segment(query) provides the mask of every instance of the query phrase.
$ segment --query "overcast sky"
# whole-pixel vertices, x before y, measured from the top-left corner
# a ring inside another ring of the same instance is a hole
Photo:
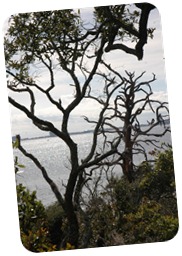
[[[135,56],[127,54],[121,51],[113,51],[107,54],[106,57],[118,71],[123,72],[126,70],[131,72],[135,71],[138,76],[142,71],[147,71],[143,79],[146,80],[152,78],[152,73],[155,73],[157,80],[151,85],[154,93],[154,98],[163,101],[167,101],[167,89],[165,75],[164,58],[162,40],[161,20],[157,8],[151,12],[148,26],[157,28],[154,32],[154,39],[148,39],[148,43],[144,48],[144,57],[142,61],[138,61]],[[83,120],[83,115],[87,116],[94,119],[98,116],[99,110],[99,106],[93,101],[84,100],[73,112],[70,118],[69,127],[70,131],[77,131],[89,129],[88,123]],[[12,135],[20,134],[24,137],[28,137],[41,136],[42,132],[38,130],[38,128],[34,127],[24,114],[12,107],[11,108]],[[42,118],[53,121],[58,128],[61,124],[61,119],[60,114],[57,109],[49,104],[44,100],[46,99],[39,94],[37,101],[37,114]],[[61,95],[62,102],[66,105],[73,99],[73,88],[65,85],[68,84],[68,77],[62,74],[60,78],[57,79],[58,86],[55,92]],[[85,22],[90,22],[92,17],[92,11],[91,7],[86,9],[81,9],[81,14]],[[42,84],[49,80],[48,74],[43,74],[43,77],[39,78]],[[18,100],[25,102],[26,98],[20,99],[23,96],[18,95]],[[143,123],[147,118],[147,113],[143,118]],[[98,89],[98,95],[102,92]]]

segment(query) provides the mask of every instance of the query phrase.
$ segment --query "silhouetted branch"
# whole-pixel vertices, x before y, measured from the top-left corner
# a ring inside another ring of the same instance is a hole
[[[23,147],[21,144],[21,140],[20,135],[17,135],[16,138],[18,142],[18,148],[22,153],[25,156],[32,160],[37,167],[41,172],[44,178],[51,188],[58,201],[63,208],[64,210],[65,204],[64,200],[56,185],[53,181],[49,176],[46,170],[41,164],[37,158],[32,154],[27,152]]]
[[[138,59],[138,60],[142,60],[143,58],[143,48],[147,41],[148,34],[147,25],[150,12],[156,7],[152,5],[147,3],[143,3],[141,4],[134,4],[139,8],[140,8],[141,12],[139,20],[139,26],[138,30],[134,28],[133,24],[127,24],[121,20],[115,18],[111,11],[110,11],[109,7],[104,7],[108,9],[107,10],[108,17],[113,24],[115,24],[115,30],[114,27],[112,32],[113,34],[110,38],[109,42],[105,50],[107,52],[114,50],[121,50],[129,54],[135,55]],[[114,41],[118,34],[120,28],[126,31],[131,35],[136,37],[137,39],[137,44],[136,42],[135,48],[132,48],[127,46],[122,43],[114,43]]]
[[[36,126],[41,130],[46,131],[50,131],[62,139],[67,143],[67,138],[64,133],[63,133],[56,128],[55,127],[51,122],[43,120],[34,115],[33,113],[24,106],[17,102],[13,99],[10,97],[9,96],[9,101],[12,105],[26,114],[27,116],[34,124]]]

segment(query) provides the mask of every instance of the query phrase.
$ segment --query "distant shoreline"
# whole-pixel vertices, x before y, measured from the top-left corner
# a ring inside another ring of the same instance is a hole
[[[39,139],[50,138],[55,137],[57,136],[52,133],[51,133],[48,135],[41,136],[35,137],[25,138],[21,138],[22,141],[29,140],[34,140]],[[94,131],[92,130],[85,130],[87,131],[75,132],[71,132],[68,134],[73,135],[79,135],[91,133]],[[12,139],[14,141],[16,140],[16,136],[13,136]]]
[[[41,139],[48,138],[56,137],[57,136],[53,133],[49,132],[49,135],[40,136],[36,137],[24,138],[21,139],[22,141],[31,140]],[[72,135],[81,135],[91,133],[95,131],[93,130],[86,130],[84,131],[71,132],[69,133],[72,137]],[[165,119],[165,124],[170,124],[170,120],[168,118],[166,121]],[[148,124],[141,124],[143,125],[140,125],[144,127],[150,125]],[[13,136],[12,139],[14,141],[16,140],[16,136]],[[122,128],[121,126],[120,128]],[[109,128],[108,130],[110,130]]]

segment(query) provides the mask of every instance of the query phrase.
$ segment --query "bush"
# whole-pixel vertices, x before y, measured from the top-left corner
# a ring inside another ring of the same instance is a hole
[[[19,219],[21,230],[26,234],[36,226],[40,228],[41,227],[45,227],[45,216],[46,218],[45,210],[43,204],[39,201],[37,200],[35,191],[31,193],[30,191],[25,188],[21,183],[17,187],[17,197],[18,203]]]
[[[20,185],[17,185],[17,198],[18,202],[19,220],[20,224],[21,238],[22,242],[26,249],[27,249],[33,252],[38,252],[53,251],[55,250],[55,246],[51,243],[49,235],[48,226],[46,218],[45,208],[41,202],[37,200],[35,191],[31,193],[30,191],[25,188],[22,184],[18,184]]]
[[[174,195],[175,193],[175,186],[174,171],[173,160],[172,149],[170,148],[164,152],[160,152],[156,151],[155,154],[156,158],[156,162],[153,170],[149,172],[142,178],[140,182],[139,187],[143,192],[146,195],[152,199],[160,200],[161,196],[168,194],[169,195]]]
[[[119,216],[116,230],[122,235],[125,244],[166,241],[174,237],[177,232],[178,228],[177,202],[176,199],[175,188],[174,169],[173,164],[172,149],[170,148],[163,152],[155,151],[155,155],[156,161],[153,167],[147,162],[141,164],[135,174],[135,180],[131,183],[123,176],[119,179],[112,179],[109,184],[110,190],[112,193],[112,197]],[[102,218],[105,218],[104,214]]]
[[[123,221],[122,232],[124,232],[124,236],[126,244],[138,243],[157,242],[166,241],[173,238],[176,234],[178,229],[178,222],[177,218],[169,215],[165,215],[161,214],[161,210],[162,206],[154,201],[152,201],[144,197],[137,211],[138,212],[128,214],[123,216]]]
[[[62,238],[63,233],[62,229],[63,223],[64,218],[65,220],[64,212],[61,206],[57,202],[51,205],[47,208],[46,209],[46,216],[48,224],[50,236],[51,242],[57,246],[55,247],[59,250]]]

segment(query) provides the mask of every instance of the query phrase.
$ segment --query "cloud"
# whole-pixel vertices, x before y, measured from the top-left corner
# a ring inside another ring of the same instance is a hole
[[[151,97],[151,99],[156,100],[162,102],[168,102],[168,96],[166,91],[157,91],[159,92],[155,92]]]

